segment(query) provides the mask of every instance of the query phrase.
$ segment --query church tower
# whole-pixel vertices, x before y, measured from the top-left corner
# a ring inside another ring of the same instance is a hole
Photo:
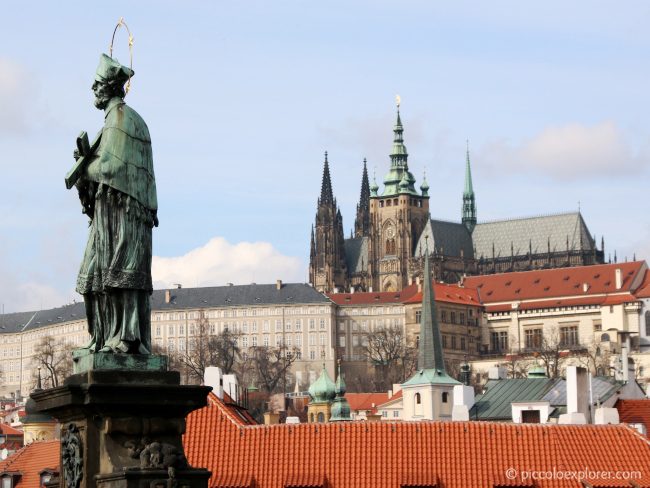
[[[364,159],[360,198],[359,202],[357,206],[357,211],[355,223],[355,237],[365,237],[369,235],[370,229],[370,191],[366,159]]]
[[[475,199],[475,195],[473,189],[470,163],[469,148],[467,145],[465,177],[465,183],[463,195],[462,216],[462,222],[471,234],[473,231],[477,223],[477,216]]]
[[[398,102],[396,123],[394,129],[393,149],[390,155],[391,167],[384,180],[384,192],[379,196],[379,188],[375,181],[370,188],[370,245],[368,250],[369,282],[375,291],[397,291],[409,285],[413,277],[409,275],[410,263],[413,258],[417,242],[428,220],[429,206],[428,185],[422,187],[422,195],[415,190],[415,179],[408,167],[408,155],[403,136],[403,129]]]
[[[309,278],[314,287],[321,292],[330,292],[337,288],[346,288],[347,282],[347,272],[345,262],[344,240],[342,218],[333,193],[328,160],[326,151],[325,156],[320,199],[318,199],[315,226],[312,230],[310,257]]]
[[[428,248],[425,253],[424,276],[422,299],[422,309],[418,358],[418,367],[416,373],[402,385],[403,397],[403,420],[451,420],[453,403],[453,387],[461,384],[447,374],[444,361],[441,334],[435,302],[435,295]]]

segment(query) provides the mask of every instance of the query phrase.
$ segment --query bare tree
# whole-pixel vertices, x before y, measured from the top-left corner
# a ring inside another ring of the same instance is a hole
[[[611,355],[609,349],[601,347],[594,337],[591,343],[580,353],[578,360],[581,366],[583,366],[597,376],[609,376]]]
[[[180,354],[180,358],[192,380],[202,383],[204,379],[206,367],[215,366],[220,368],[224,374],[232,373],[237,362],[241,357],[239,342],[240,334],[227,330],[215,335],[210,333],[210,323],[202,310],[193,328],[193,334],[189,337],[186,350]]]
[[[43,387],[50,388],[59,386],[63,381],[72,371],[72,347],[63,340],[58,340],[50,335],[46,335],[34,346],[33,365],[40,369]]]
[[[375,391],[384,391],[392,387],[393,383],[401,383],[414,371],[417,363],[417,348],[407,338],[402,328],[398,326],[381,327],[363,334],[362,339],[361,352],[374,367],[375,371],[374,387]]]
[[[290,366],[298,359],[298,348],[290,348],[282,345],[277,347],[261,346],[254,347],[249,349],[249,355],[247,361],[248,365],[252,371],[253,376],[257,379],[258,386],[268,393],[274,393],[278,392],[280,386],[286,387],[288,384]]]

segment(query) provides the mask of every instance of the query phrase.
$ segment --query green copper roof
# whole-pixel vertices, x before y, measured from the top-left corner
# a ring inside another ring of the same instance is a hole
[[[350,406],[346,398],[345,399],[346,386],[341,373],[339,364],[338,375],[335,386],[336,393],[336,397],[333,401],[331,408],[331,414],[330,421],[352,421],[350,414],[351,411]]]
[[[335,384],[329,376],[325,368],[324,364],[319,378],[310,386],[308,391],[313,403],[328,403],[332,401],[336,395]]]
[[[428,192],[429,188],[430,188],[426,179],[426,172],[423,176],[423,180],[421,185],[420,187],[421,193],[422,191],[422,196],[428,196]]]
[[[422,385],[460,385],[461,383],[447,374],[444,370],[427,369],[423,369],[418,371],[408,380],[401,386]]]
[[[391,161],[391,167],[389,173],[385,176],[384,181],[385,188],[382,196],[391,196],[403,193],[418,195],[414,187],[415,179],[413,175],[409,172],[407,163],[408,157],[408,153],[403,140],[403,128],[398,107],[397,114],[397,120],[394,129],[394,138],[392,151],[390,155]],[[406,184],[402,186],[404,180]]]

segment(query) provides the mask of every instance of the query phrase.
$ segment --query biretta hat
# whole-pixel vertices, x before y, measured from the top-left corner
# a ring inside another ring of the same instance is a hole
[[[122,65],[115,59],[105,54],[101,54],[99,63],[95,77],[96,81],[106,82],[111,81],[120,81],[125,82],[134,75],[134,71],[128,67]]]

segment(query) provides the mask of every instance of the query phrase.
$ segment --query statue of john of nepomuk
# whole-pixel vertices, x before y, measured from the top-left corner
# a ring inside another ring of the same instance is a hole
[[[106,113],[104,126],[91,146],[86,142],[86,154],[75,153],[80,167],[76,183],[83,210],[91,219],[88,241],[78,276],[76,290],[83,295],[91,340],[87,347],[93,352],[105,352],[147,354],[151,351],[150,313],[152,242],[152,228],[157,225],[157,199],[150,137],[148,129],[141,116],[124,102],[125,93],[124,84],[134,75],[133,71],[107,55],[102,54],[92,88],[95,95],[95,106]]]

